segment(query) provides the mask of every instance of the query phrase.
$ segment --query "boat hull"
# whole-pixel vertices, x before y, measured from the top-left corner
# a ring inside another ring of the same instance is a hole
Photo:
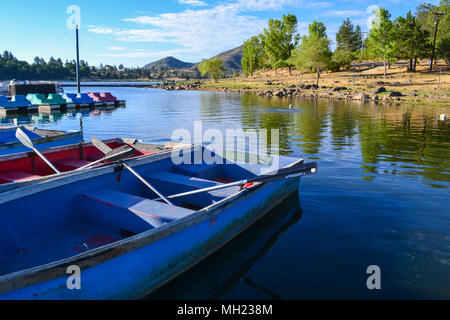
[[[297,190],[299,186],[299,178],[259,184],[241,190],[201,210],[174,221],[115,243],[103,246],[72,257],[30,269],[0,276],[0,299],[17,300],[25,300],[85,299],[89,300],[104,299],[133,299],[140,298],[152,292],[192,267],[219,249],[244,231]],[[85,173],[72,175],[4,194],[0,203],[0,208],[9,219],[15,219],[16,213],[12,216],[6,212],[23,213],[29,205],[39,198],[44,204],[58,198],[52,206],[52,213],[48,213],[48,209],[36,208],[33,217],[48,214],[45,218],[55,223],[70,202],[74,200],[73,193],[89,187],[95,190],[105,185],[120,184],[122,189],[132,177],[124,172],[117,180],[117,170],[111,166],[92,170]],[[150,166],[160,168],[164,162],[170,161],[171,154],[162,154],[146,158],[132,159],[126,162],[138,170]],[[71,265],[81,268],[80,289],[70,290],[67,284],[71,275]],[[284,159],[283,166],[301,163],[292,159]]]
[[[264,187],[257,193],[246,198],[210,219],[205,220],[183,231],[162,239],[136,250],[114,258],[82,271],[81,278],[81,290],[68,290],[67,283],[69,275],[60,277],[18,290],[0,295],[0,299],[21,300],[60,300],[85,299],[89,300],[104,299],[133,299],[140,298],[152,292],[201,261],[248,228],[286,198],[298,190],[298,180],[293,180],[289,182],[276,182]]]

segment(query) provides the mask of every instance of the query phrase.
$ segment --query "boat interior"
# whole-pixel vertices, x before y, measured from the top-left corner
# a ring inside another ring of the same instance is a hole
[[[53,170],[38,156],[33,151],[15,155],[7,156],[0,158],[0,185],[5,184],[26,181],[55,174]],[[61,172],[67,172],[75,170],[103,158],[104,154],[94,146],[88,144],[86,145],[73,145],[65,147],[59,147],[47,150],[42,152],[49,161]],[[168,150],[162,146],[151,145],[147,144],[135,144],[134,142],[133,146],[135,150],[133,157],[137,157],[145,155],[149,155]],[[116,139],[106,142],[108,146],[113,149],[123,146],[126,144],[122,139]]]
[[[157,200],[158,196],[127,170],[123,170],[76,182],[0,204],[0,276],[57,261],[119,241],[179,220],[199,210],[236,194],[242,189],[238,186],[172,199],[173,205]],[[133,168],[163,195],[167,196],[256,177],[259,174],[262,164],[240,165],[232,163],[216,164],[187,164],[175,165],[169,157]],[[285,160],[281,165],[289,164],[289,160]]]

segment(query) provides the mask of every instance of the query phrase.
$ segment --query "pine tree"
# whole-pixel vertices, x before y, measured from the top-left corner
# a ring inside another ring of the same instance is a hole
[[[415,18],[410,11],[406,17],[399,17],[395,20],[394,29],[395,36],[394,38],[395,54],[398,59],[409,59],[409,71],[415,71],[415,64],[412,62],[418,58],[427,56],[427,54],[430,48],[429,37],[429,32],[421,28],[417,21],[416,16]]]
[[[355,27],[351,22],[349,18],[343,22],[336,36],[337,50],[343,50],[347,51],[352,52],[356,51],[361,48],[361,41],[362,43],[361,34],[361,30],[359,26]]]

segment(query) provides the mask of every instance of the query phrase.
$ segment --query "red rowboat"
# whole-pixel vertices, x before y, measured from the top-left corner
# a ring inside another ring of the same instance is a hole
[[[81,143],[61,147],[57,147],[40,151],[62,174],[55,174],[53,170],[37,155],[33,151],[14,154],[0,157],[0,193],[24,186],[55,178],[85,166],[92,162],[103,158],[104,154],[100,151],[91,143]],[[169,143],[164,146],[151,144],[139,143],[137,140],[116,138],[116,139],[102,141],[113,149],[126,145],[130,145],[135,149],[135,153],[132,158],[152,155],[161,153],[170,152],[174,149],[186,146],[181,144],[173,144]]]

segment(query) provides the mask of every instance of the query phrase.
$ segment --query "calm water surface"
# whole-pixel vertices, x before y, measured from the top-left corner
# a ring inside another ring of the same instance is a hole
[[[155,293],[149,298],[220,299],[402,298],[450,298],[450,121],[439,121],[439,113],[450,114],[450,108],[363,105],[340,102],[263,98],[251,95],[205,92],[170,92],[153,89],[113,88],[112,93],[128,101],[127,107],[110,112],[88,112],[81,114],[25,117],[17,119],[23,123],[31,122],[39,127],[64,130],[77,129],[82,115],[86,140],[92,134],[101,138],[124,137],[138,137],[148,142],[160,143],[169,140],[174,129],[183,128],[193,130],[193,120],[202,120],[205,128],[280,129],[280,153],[320,162],[319,174],[302,179],[299,197],[295,195],[246,233],[183,276]],[[382,273],[382,291],[368,291],[366,268],[371,265],[379,265]],[[104,91],[104,88],[85,88],[85,90]],[[289,111],[288,104],[294,104],[294,110]]]

